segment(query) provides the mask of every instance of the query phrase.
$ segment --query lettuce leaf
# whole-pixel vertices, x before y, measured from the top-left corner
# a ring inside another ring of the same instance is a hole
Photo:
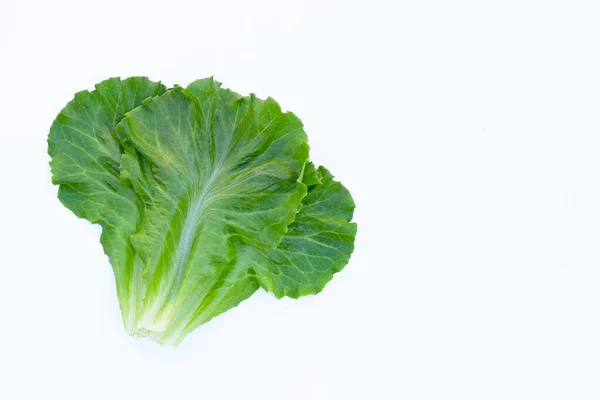
[[[314,175],[306,177],[303,181],[308,187],[308,194],[302,201],[303,205],[277,249],[255,250],[252,266],[262,287],[273,293],[279,298],[285,296],[293,298],[319,293],[332,278],[335,273],[340,271],[348,262],[353,251],[357,225],[351,222],[355,205],[349,191],[340,183],[334,180],[332,175],[325,167],[319,167]]]
[[[244,97],[224,88],[211,78],[195,81],[185,89],[177,86],[170,90],[145,78],[113,79],[97,84],[94,92],[79,92],[55,120],[49,136],[49,151],[54,183],[59,185],[59,199],[77,215],[103,226],[101,241],[113,267],[125,326],[130,334],[147,335],[162,343],[176,344],[197,327],[247,298],[261,286],[279,296],[295,297],[317,293],[349,261],[357,226],[351,222],[354,204],[348,191],[323,167],[316,169],[308,159],[307,138],[300,120],[291,113],[284,113],[273,99],[261,100],[252,95]]]
[[[117,127],[152,168],[138,168],[128,172],[128,177],[145,202],[145,213],[140,230],[131,237],[134,248],[144,261],[147,286],[144,315],[139,327],[152,331],[163,331],[173,315],[192,312],[208,291],[202,290],[220,278],[221,272],[238,254],[238,246],[245,244],[267,249],[277,246],[300,207],[307,188],[299,180],[308,156],[307,138],[300,121],[291,113],[283,113],[274,100],[261,101],[252,96],[242,97],[228,90],[221,89],[211,78],[194,82],[185,89],[177,87],[160,96],[150,99],[128,114]],[[136,157],[133,153],[127,152],[128,157]]]
[[[50,163],[53,183],[59,185],[58,198],[69,209],[79,217],[102,225],[101,243],[113,267],[122,314],[127,331],[132,333],[136,330],[137,313],[141,307],[142,296],[141,287],[141,261],[130,244],[129,237],[136,232],[140,218],[140,201],[131,189],[120,184],[120,163],[122,148],[115,128],[126,113],[137,107],[147,98],[163,93],[166,89],[163,85],[141,77],[125,79],[113,78],[99,83],[94,91],[80,91],[58,115],[51,127],[48,139],[48,152],[52,159]]]

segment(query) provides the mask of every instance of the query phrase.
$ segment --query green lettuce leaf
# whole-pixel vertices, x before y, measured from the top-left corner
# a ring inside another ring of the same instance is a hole
[[[62,203],[79,217],[102,225],[101,243],[113,267],[122,314],[126,328],[131,334],[135,329],[138,309],[141,305],[141,260],[136,255],[129,241],[129,236],[137,230],[140,217],[140,202],[132,190],[120,184],[120,163],[122,148],[115,127],[125,114],[141,104],[144,99],[163,93],[166,89],[162,84],[153,82],[142,76],[123,80],[112,78],[97,84],[95,91],[80,91],[58,115],[51,127],[48,139],[48,152],[52,159],[50,163],[53,183],[59,185],[58,197]]]
[[[117,291],[126,328],[129,333],[147,335],[161,343],[176,344],[197,327],[240,303],[262,287],[278,296],[294,297],[317,293],[349,261],[357,226],[351,221],[354,205],[349,193],[326,169],[307,162],[308,148],[302,123],[292,113],[283,113],[274,99],[260,100],[251,95],[244,97],[225,89],[212,79],[197,80],[186,88],[176,87],[170,90],[145,78],[112,79],[96,84],[96,90],[80,92],[61,112],[52,126],[49,138],[53,182],[59,185],[59,200],[77,215],[103,227],[101,242],[115,272]]]
[[[264,249],[276,247],[300,208],[307,187],[299,181],[308,156],[307,138],[299,119],[290,113],[283,113],[274,100],[261,101],[253,96],[244,97],[225,89],[211,79],[195,81],[185,89],[177,87],[159,96],[147,100],[138,108],[128,113],[118,126],[121,133],[136,149],[126,148],[127,161],[122,164],[125,176],[144,203],[145,211],[139,231],[131,236],[131,242],[145,264],[144,275],[146,286],[143,317],[137,324],[142,330],[161,332],[173,321],[187,321],[210,292],[210,288],[223,279],[223,273],[238,256],[239,248],[245,244]],[[233,263],[231,274],[238,276],[237,266],[245,263]]]
[[[309,186],[308,194],[303,200],[303,205],[282,241],[276,249],[268,250],[254,250],[254,257],[251,264],[262,287],[266,290],[272,292],[279,298],[285,296],[293,298],[319,293],[332,278],[335,273],[340,271],[348,262],[354,247],[357,225],[351,222],[355,205],[349,191],[340,183],[334,180],[330,172],[325,167],[319,167],[314,174],[307,175],[303,181]]]

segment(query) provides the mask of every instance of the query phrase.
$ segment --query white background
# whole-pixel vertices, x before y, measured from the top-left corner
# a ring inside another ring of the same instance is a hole
[[[265,1],[28,1],[0,0],[0,14],[0,398],[5,399],[487,399],[600,399],[600,12],[595,1]],[[46,138],[51,122],[73,94],[111,76],[145,75],[170,85],[213,75],[234,91],[273,97],[304,120],[315,162],[326,165],[354,194],[359,233],[351,262],[318,297],[279,301],[262,290],[233,310],[195,331],[177,350],[127,336],[121,324],[111,270],[98,241],[99,228],[77,218],[59,203],[49,174]]]

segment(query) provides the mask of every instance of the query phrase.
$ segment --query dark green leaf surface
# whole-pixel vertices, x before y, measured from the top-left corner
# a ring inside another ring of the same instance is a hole
[[[294,298],[320,292],[332,278],[334,273],[339,272],[347,263],[353,250],[357,226],[351,221],[355,205],[349,191],[340,183],[335,181],[329,171],[322,166],[313,174],[305,175],[304,182],[309,185],[308,194],[303,200],[303,205],[277,249],[269,250],[256,250],[252,264],[262,287],[280,297],[286,296]]]

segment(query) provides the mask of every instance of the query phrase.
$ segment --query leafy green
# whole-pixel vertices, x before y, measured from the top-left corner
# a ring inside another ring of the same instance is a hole
[[[277,248],[265,250],[255,250],[255,258],[252,264],[262,287],[272,292],[279,298],[285,296],[296,298],[306,295],[319,293],[332,278],[334,273],[339,272],[347,263],[354,248],[354,240],[357,228],[356,224],[351,222],[355,205],[349,192],[341,183],[334,181],[330,171],[320,166],[314,177],[305,177],[303,182],[309,186],[308,195],[304,198],[302,207]],[[315,176],[318,183],[314,183]]]
[[[307,138],[300,120],[291,113],[284,113],[273,99],[261,100],[252,95],[244,97],[225,89],[211,78],[195,81],[186,88],[176,87],[170,90],[145,78],[113,79],[98,84],[94,92],[79,92],[55,120],[49,136],[49,151],[54,184],[60,184],[59,199],[75,214],[103,226],[101,241],[114,269],[123,318],[129,333],[150,336],[159,342],[177,344],[195,328],[246,299],[261,286],[279,296],[295,297],[317,293],[349,261],[357,226],[351,222],[354,204],[348,191],[323,167],[317,169],[308,160]]]
[[[133,334],[143,294],[139,291],[141,284],[141,261],[130,244],[129,237],[136,232],[140,217],[139,199],[131,189],[120,184],[119,170],[122,148],[115,127],[125,114],[138,106],[147,98],[163,93],[166,89],[162,84],[152,82],[145,78],[131,78],[123,80],[111,78],[96,85],[96,90],[79,92],[58,115],[51,127],[48,140],[48,151],[52,159],[50,163],[53,183],[59,185],[58,198],[64,205],[78,216],[103,226],[101,242],[114,270],[118,295],[126,329]]]

